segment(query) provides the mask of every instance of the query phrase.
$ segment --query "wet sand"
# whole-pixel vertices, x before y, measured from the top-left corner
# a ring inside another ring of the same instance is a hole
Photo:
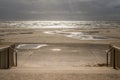
[[[21,28],[15,29],[17,28],[12,29],[8,28],[8,29],[1,28],[0,31],[0,41],[3,42],[8,42],[23,43],[93,43],[98,44],[96,43],[105,44],[110,44],[108,43],[119,41],[120,37],[119,32],[120,34],[120,28],[102,29],[87,29],[89,30],[83,29],[23,29],[25,28],[19,29]],[[93,38],[93,40],[89,39],[84,40],[83,38],[83,40],[70,37],[66,37],[65,34],[65,32],[83,32],[84,34],[83,36],[87,34],[95,36],[93,35],[95,35],[98,40],[94,40]],[[53,34],[48,33],[45,32],[57,32]],[[99,38],[101,38],[101,40],[99,40]],[[99,37],[100,35],[101,37]],[[103,40],[102,38],[103,36]],[[60,32],[62,33],[59,33]],[[104,38],[105,37],[107,38]]]
[[[46,44],[46,46],[39,47],[38,49],[34,48],[30,49],[26,46],[19,47],[18,52],[18,67],[10,69],[11,70],[0,70],[0,80],[16,80],[14,79],[21,80],[70,80],[82,80],[80,79],[87,80],[119,80],[120,78],[120,72],[110,67],[106,67],[105,62],[106,64],[106,54],[105,52],[108,48],[110,43],[115,42],[119,42],[120,34],[119,36],[120,30],[120,28],[108,29],[87,29],[89,30],[83,29],[18,29],[9,29],[11,28],[5,29],[1,28],[0,31],[0,41],[3,42],[9,42],[23,44],[27,43],[31,43]],[[92,40],[87,38],[87,40],[82,40],[70,37],[66,37],[66,32],[68,35],[68,32],[81,32],[85,34],[86,35],[95,35],[108,37],[98,40]],[[54,34],[48,33],[50,32],[54,32]],[[36,45],[32,46],[35,47],[35,46]]]

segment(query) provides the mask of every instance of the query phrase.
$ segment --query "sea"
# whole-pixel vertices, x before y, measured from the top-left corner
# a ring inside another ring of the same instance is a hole
[[[0,21],[0,27],[3,28],[14,28],[12,27],[17,28],[119,28],[120,26],[120,21]]]

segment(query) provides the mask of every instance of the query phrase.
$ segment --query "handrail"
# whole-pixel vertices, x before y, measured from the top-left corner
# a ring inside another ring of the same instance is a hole
[[[109,59],[108,61],[109,54],[112,50],[113,48],[112,47],[108,50],[106,50],[106,62],[107,68],[109,65]]]
[[[14,51],[15,55],[15,62],[14,66],[17,66],[17,49],[15,48],[10,47],[10,49],[12,49]]]

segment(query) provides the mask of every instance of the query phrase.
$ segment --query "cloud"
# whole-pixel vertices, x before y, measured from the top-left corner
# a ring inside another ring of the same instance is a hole
[[[120,15],[120,1],[118,0],[0,0],[0,19],[23,19],[27,20],[31,19],[48,20],[56,19],[61,20],[88,20],[110,19],[118,19],[120,18],[119,13]]]

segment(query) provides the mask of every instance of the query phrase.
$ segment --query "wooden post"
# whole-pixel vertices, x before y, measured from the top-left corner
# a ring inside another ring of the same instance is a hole
[[[116,69],[116,52],[114,47],[113,58],[113,68]]]

